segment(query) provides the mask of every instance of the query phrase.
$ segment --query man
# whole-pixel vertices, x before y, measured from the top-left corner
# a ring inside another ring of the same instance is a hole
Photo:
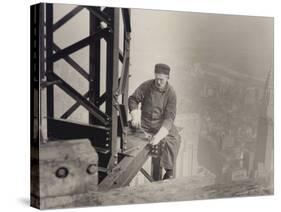
[[[157,145],[161,141],[165,145],[160,159],[160,166],[165,169],[166,172],[163,179],[167,179],[172,178],[180,144],[180,136],[174,124],[174,120],[176,115],[176,103],[177,101],[175,92],[171,85],[168,83],[170,71],[170,67],[165,64],[155,64],[155,78],[142,83],[128,99],[129,108],[132,119],[131,122],[132,126],[136,128],[141,128],[148,133],[152,135],[151,141],[152,145]],[[139,116],[138,107],[141,102],[141,117]]]

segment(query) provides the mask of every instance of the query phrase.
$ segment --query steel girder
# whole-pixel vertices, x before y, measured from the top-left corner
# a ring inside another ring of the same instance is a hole
[[[50,140],[55,139],[62,139],[87,138],[91,140],[93,146],[99,150],[99,161],[100,171],[99,179],[100,183],[109,173],[103,170],[112,170],[121,160],[117,153],[126,149],[127,108],[130,46],[130,34],[131,30],[129,9],[109,8],[101,9],[101,7],[78,6],[73,9],[55,23],[53,16],[53,4],[45,4],[43,8],[44,12],[45,22],[41,24],[46,26],[46,33],[40,36],[40,41],[44,44],[46,41],[46,58],[40,62],[42,74],[41,83],[41,89],[47,89],[47,118],[48,128],[47,135]],[[62,49],[55,43],[53,38],[56,31],[83,10],[89,10],[89,36],[82,39]],[[89,91],[83,94],[81,94],[55,73],[54,66],[54,62],[63,59],[70,65],[89,82]],[[76,101],[76,102],[58,118],[54,117],[54,85],[58,86],[62,90]],[[106,91],[102,94],[100,93],[101,67],[100,61],[101,47],[101,39],[106,40]],[[85,70],[69,55],[75,52],[89,45],[89,72]],[[63,120],[68,118],[80,105],[89,110],[89,123],[82,123]],[[124,42],[121,50],[119,46],[119,33],[120,25],[119,21],[120,13],[122,13],[124,28]],[[119,60],[123,65],[120,80],[118,66]],[[105,112],[100,111],[100,106],[105,102]],[[120,147],[116,142],[118,137],[120,137]],[[66,136],[66,130],[72,130]],[[44,50],[43,53],[42,57],[44,58]],[[121,101],[119,104],[120,97],[121,95]]]

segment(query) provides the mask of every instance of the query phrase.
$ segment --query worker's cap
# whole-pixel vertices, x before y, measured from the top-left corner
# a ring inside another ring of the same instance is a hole
[[[170,67],[168,65],[161,63],[157,64],[155,66],[155,73],[166,74],[164,75],[169,75],[170,71]]]

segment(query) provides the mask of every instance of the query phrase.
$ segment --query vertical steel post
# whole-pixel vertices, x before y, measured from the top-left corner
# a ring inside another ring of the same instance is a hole
[[[100,94],[100,40],[99,40],[94,43],[90,43],[89,48],[89,101],[96,105],[98,108],[99,106],[94,102],[99,98]],[[94,35],[98,30],[100,25],[100,20],[90,12],[89,13],[89,29],[90,35]],[[99,122],[94,116],[89,113],[89,123],[92,124],[99,124]],[[97,8],[100,10],[100,7]]]
[[[30,105],[31,105],[30,110],[31,115],[30,118],[30,135],[31,139],[30,144],[30,151],[31,155],[30,160],[30,179],[31,185],[30,183],[31,193],[30,198],[31,202],[31,206],[38,207],[40,204],[40,199],[33,196],[40,193],[39,185],[40,181],[39,176],[39,151],[37,151],[39,147],[39,136],[37,130],[39,126],[38,117],[39,117],[38,102],[39,97],[38,93],[39,87],[39,65],[38,61],[39,51],[39,41],[38,37],[39,29],[39,23],[38,23],[40,11],[40,5],[38,4],[30,7],[30,74]]]
[[[46,71],[49,72],[53,72],[53,62],[51,56],[52,58],[53,52],[53,4],[48,4],[50,3],[46,4],[46,56],[47,54]],[[48,118],[53,118],[54,116],[54,89],[53,85],[47,87],[47,114]],[[49,80],[47,76],[47,81],[50,81],[50,78]],[[48,132],[48,138],[50,135],[48,130]]]
[[[109,12],[112,22],[109,38],[108,36],[107,41],[107,52],[106,67],[107,71],[106,78],[106,91],[107,95],[106,100],[106,114],[111,118],[110,123],[111,127],[110,134],[108,140],[108,145],[110,146],[111,156],[109,160],[108,167],[110,170],[117,162],[117,158],[116,156],[118,151],[117,142],[117,129],[118,125],[117,118],[117,110],[115,106],[114,107],[115,101],[115,93],[113,93],[117,90],[118,84],[118,79],[119,45],[119,20],[120,12],[118,8],[109,8]]]
[[[160,167],[160,159],[161,158],[157,157],[158,158],[152,157],[151,162],[151,174],[152,178],[156,181],[162,180],[162,167]]]
[[[101,46],[101,41],[99,40],[94,43],[90,43],[89,46],[89,101],[96,105],[99,109],[100,105],[96,103],[100,96],[100,79],[101,81],[100,74],[101,68],[100,64]],[[100,21],[95,15],[90,12],[89,13],[89,31],[90,35],[94,34],[99,30],[100,26]],[[106,168],[109,156],[106,154],[102,154],[98,153],[99,159],[99,167]],[[104,140],[94,141],[95,138],[91,138],[91,142],[96,146],[100,147],[104,147],[105,144],[102,144],[105,142],[106,138]],[[89,123],[92,124],[100,124],[99,120],[89,113]],[[99,172],[99,183],[105,177],[106,173],[102,172]],[[100,10],[100,7],[97,8]]]

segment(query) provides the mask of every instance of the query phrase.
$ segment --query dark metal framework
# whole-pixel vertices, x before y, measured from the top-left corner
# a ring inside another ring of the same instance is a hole
[[[77,6],[55,23],[53,19],[53,4],[44,4],[43,8],[41,20],[47,20],[40,25],[46,28],[45,34],[41,34],[42,47],[46,41],[46,60],[44,60],[44,50],[41,56],[41,88],[47,88],[47,133],[48,141],[60,139],[66,139],[89,138],[92,144],[97,150],[99,157],[99,181],[102,181],[107,175],[108,170],[111,170],[123,157],[117,154],[120,148],[122,153],[126,148],[127,108],[130,43],[130,35],[131,31],[130,18],[130,9],[92,7],[86,6]],[[89,10],[89,36],[63,49],[62,49],[54,41],[53,36],[56,31],[79,13],[84,9]],[[86,93],[81,94],[54,72],[54,63],[61,59],[65,60],[75,70],[89,82],[89,89]],[[57,86],[76,101],[73,105],[58,118],[54,118],[54,85]],[[69,55],[87,46],[89,46],[89,70],[88,72],[81,67],[78,62],[74,61]],[[104,39],[106,43],[106,89],[104,93],[100,92],[101,70],[101,39]],[[80,106],[83,106],[89,113],[89,123],[77,123],[66,119]],[[124,38],[123,46],[119,47],[119,15],[122,14],[124,29],[123,34]],[[119,62],[123,63],[120,78],[118,68]],[[105,113],[100,109],[101,105],[105,103]],[[116,142],[118,137],[120,138],[120,144]],[[117,101],[121,98],[121,102]]]

